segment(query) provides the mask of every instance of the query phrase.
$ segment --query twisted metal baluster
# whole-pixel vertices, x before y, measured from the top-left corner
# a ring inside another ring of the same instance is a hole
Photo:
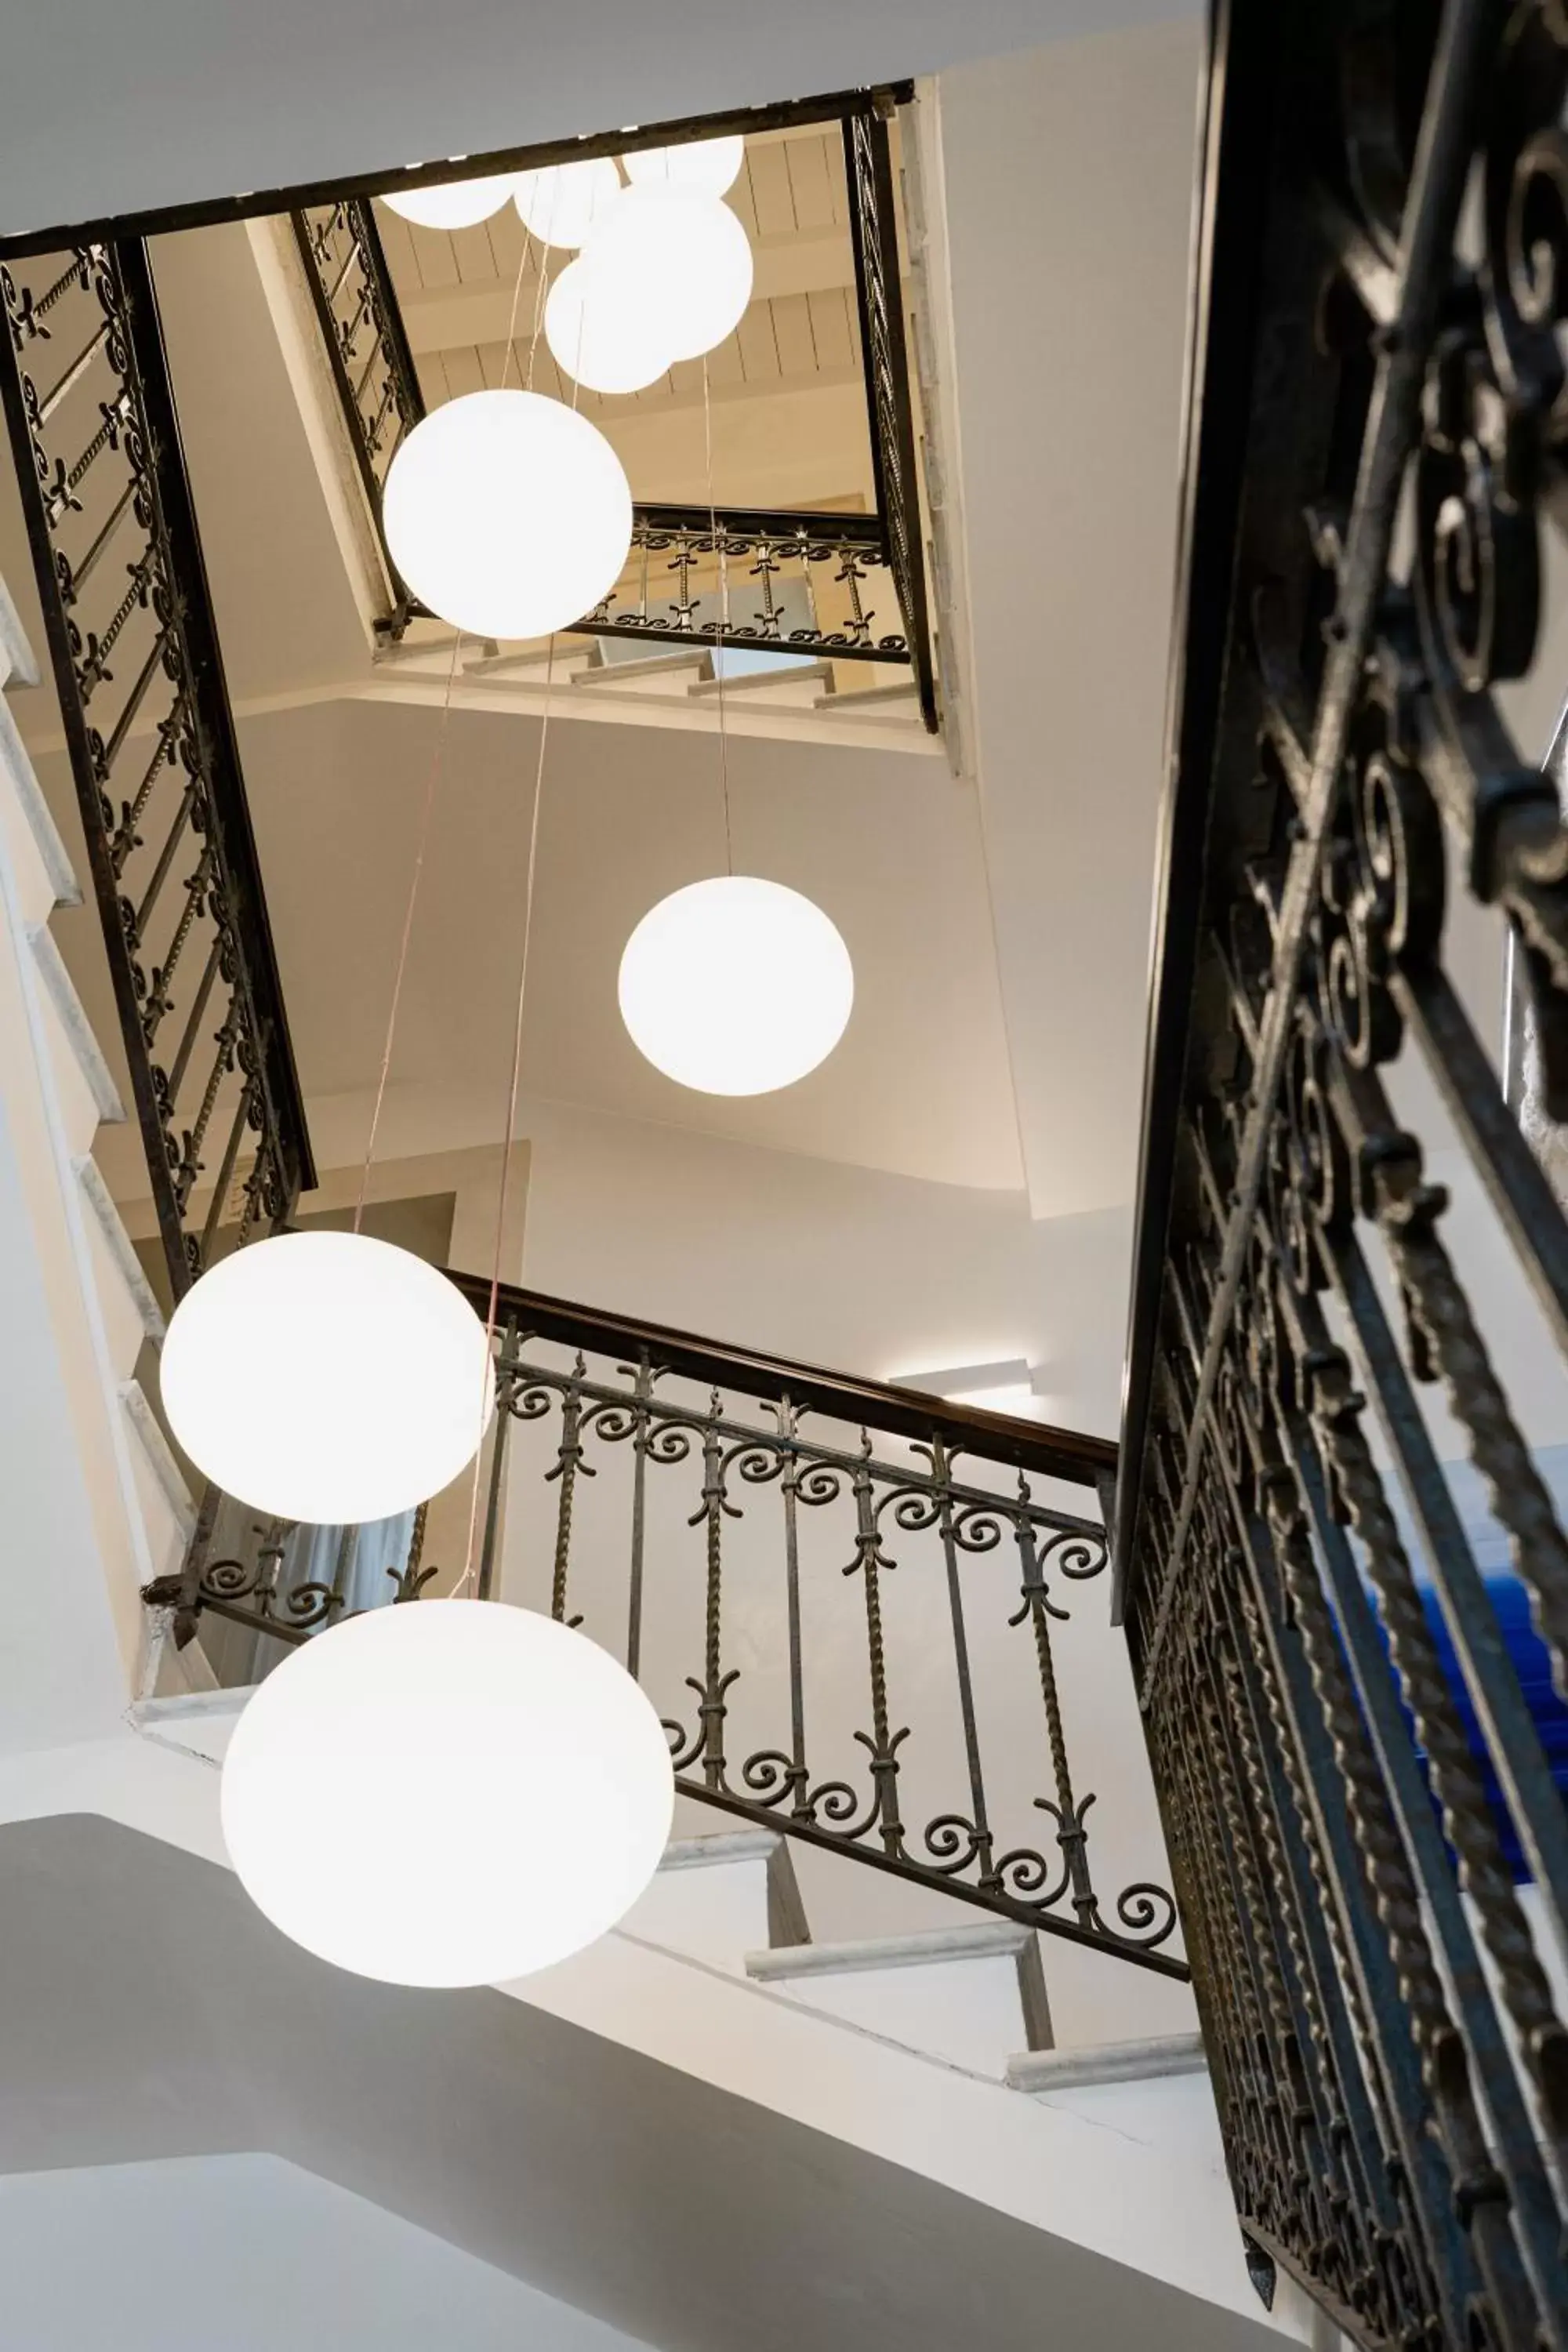
[[[948,1448],[940,1435],[935,1435],[927,1451],[939,1502],[938,1524],[942,1543],[970,1796],[969,1829],[979,1870],[977,1883],[984,1888],[994,1889],[1002,1884],[995,1864],[994,1835],[989,1823],[961,1579]]]
[[[635,1372],[634,1395],[631,1409],[634,1418],[633,1444],[634,1471],[626,1660],[627,1672],[636,1679],[640,1670],[646,1532],[646,1486],[653,1375],[648,1350],[640,1350]]]
[[[1088,1863],[1085,1815],[1094,1798],[1087,1797],[1080,1807],[1075,1801],[1049,1629],[1051,1611],[1032,1522],[1023,1512],[1014,1515],[1014,1534],[1019,1555],[1022,1582],[1022,1606],[1009,1622],[1015,1626],[1029,1620],[1032,1629],[1056,1792],[1055,1801],[1037,1798],[1036,1805],[1051,1815],[1057,1825],[1057,1838],[1068,1875],[1073,1907],[1085,1928],[1099,1929],[1101,1924]],[[1027,1484],[1020,1474],[1019,1500],[1026,1505],[1029,1499]]]
[[[854,1738],[868,1750],[879,1836],[885,1851],[893,1859],[903,1856],[904,1831],[898,1810],[899,1750],[909,1736],[907,1728],[890,1732],[879,1580],[881,1570],[894,1566],[880,1546],[870,1470],[871,1444],[868,1431],[861,1429],[859,1458],[851,1480],[857,1512],[856,1556],[842,1571],[847,1577],[860,1573],[864,1592],[873,1732],[857,1731]]]
[[[566,1615],[568,1573],[576,1481],[580,1471],[589,1476],[596,1475],[592,1465],[585,1464],[581,1442],[582,1402],[581,1384],[586,1376],[586,1362],[580,1350],[563,1394],[562,1433],[557,1451],[557,1461],[546,1479],[559,1484],[556,1533],[552,1570],[551,1615],[558,1622],[568,1622]]]
[[[710,1790],[728,1791],[724,1738],[728,1690],[738,1678],[739,1669],[725,1671],[722,1664],[721,1610],[722,1599],[722,1517],[740,1515],[726,1498],[723,1441],[718,1425],[722,1403],[717,1389],[711,1394],[704,1432],[702,1500],[688,1525],[706,1525],[705,1653],[703,1680],[688,1677],[688,1686],[699,1695],[704,1782]]]

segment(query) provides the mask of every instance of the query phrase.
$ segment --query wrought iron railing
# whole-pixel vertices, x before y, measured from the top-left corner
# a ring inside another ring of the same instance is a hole
[[[279,1526],[230,1504],[177,1575],[148,1594],[174,1611],[176,1639],[212,1618],[258,1637],[237,1667],[244,1679],[353,1608],[447,1592],[459,1579],[469,1523],[479,1529],[470,1589],[578,1622],[626,1661],[664,1710],[679,1789],[689,1796],[1082,1945],[1181,1978],[1171,1896],[1141,1879],[1105,1894],[1091,1867],[1091,1792],[1082,1785],[1082,1758],[1110,1762],[1099,1703],[1081,1695],[1071,1624],[1076,1588],[1106,1570],[1103,1528],[1042,1497],[1041,1486],[1107,1479],[1115,1451],[1104,1443],[757,1356],[505,1288],[498,1318],[499,1421],[470,1488],[434,1504],[415,1528],[367,1531],[370,1575],[349,1591],[346,1542]],[[1105,1833],[1122,1860],[1131,1832],[1112,1816]],[[459,1278],[484,1312],[489,1286]]]
[[[615,592],[574,626],[587,634],[666,644],[767,645],[825,657],[910,664],[927,726],[935,730],[937,711],[889,122],[899,93],[879,90],[790,110],[793,121],[839,123],[844,142],[874,499],[870,515],[636,504],[632,561]],[[383,484],[400,439],[424,415],[424,403],[370,199],[356,194],[309,205],[292,214],[294,231],[331,362],[368,507],[379,530]],[[382,631],[396,639],[423,608],[404,590],[382,540],[392,595]],[[805,582],[809,620],[784,626],[774,588],[781,572]],[[687,138],[759,127],[773,110],[676,127]],[[620,138],[619,146],[668,143],[668,131],[652,127]],[[704,567],[718,575],[694,593],[694,574]]]
[[[1568,837],[1553,787],[1509,737],[1492,689],[1529,669],[1540,619],[1538,515],[1565,489],[1562,324],[1568,298],[1568,18],[1547,0],[1383,11],[1327,0],[1215,12],[1187,463],[1184,541],[1128,1394],[1114,1551],[1237,2203],[1261,2288],[1285,2264],[1359,2345],[1534,2347],[1568,2343],[1568,2042],[1561,2001],[1568,1930],[1568,1815],[1551,1765],[1568,1677],[1568,1549],[1543,1464],[1528,1442],[1552,1411],[1542,1365],[1568,1341],[1568,1228],[1445,963],[1445,898],[1466,889],[1505,911],[1528,966],[1547,1113],[1568,1115]],[[1510,1401],[1492,1357],[1520,1365],[1518,1319],[1540,1310],[1528,1391]],[[1428,1178],[1412,1115],[1458,1169],[1457,1202]]]
[[[5,323],[0,377],[45,624],[161,1235],[176,1296],[199,1272],[221,1225],[237,1224],[241,1240],[286,1218],[311,1172],[309,1145],[165,358],[146,245],[137,240],[81,246],[0,273]]]
[[[423,398],[372,204],[346,198],[293,213],[290,219],[368,509],[374,520],[389,589],[389,605],[381,624],[390,639],[400,638],[418,606],[396,573],[381,529],[382,493],[390,467],[403,438],[425,415]]]
[[[614,591],[580,625],[587,633],[678,646],[696,643],[908,665],[913,657],[895,592],[886,534],[878,518],[837,513],[778,513],[644,504],[635,510],[631,560]],[[798,601],[788,597],[792,583],[803,590]]]

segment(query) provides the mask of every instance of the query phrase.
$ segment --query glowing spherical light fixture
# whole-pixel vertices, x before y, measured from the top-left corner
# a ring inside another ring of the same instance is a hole
[[[853,968],[845,942],[830,919],[813,902],[784,886],[752,876],[710,877],[661,899],[637,924],[622,956],[617,991],[622,1016],[634,1043],[648,1060],[680,1085],[715,1095],[742,1096],[773,1091],[804,1077],[832,1052],[848,1022],[854,997]]]
[[[527,639],[568,626],[599,604],[618,577],[631,546],[632,504],[626,476],[611,445],[592,423],[560,402],[520,389],[473,393],[434,410],[401,442],[386,477],[383,510],[388,548],[404,581],[429,609],[458,629],[492,639]]]
[[[734,331],[752,297],[753,264],[750,241],[737,215],[717,197],[683,185],[645,182],[625,190],[595,227],[589,248],[593,267],[656,309],[672,359],[697,358],[712,350]]]
[[[413,224],[432,229],[449,230],[478,225],[499,210],[513,193],[517,175],[504,174],[394,192],[382,191],[382,199],[394,212]]]
[[[648,298],[647,289],[597,268],[591,248],[565,268],[553,282],[545,308],[544,331],[552,352],[562,369],[588,389],[606,394],[624,394],[645,388],[668,372],[672,354],[657,301]]]
[[[568,248],[582,247],[597,221],[619,194],[622,184],[613,159],[605,157],[573,162],[516,175],[512,184],[513,199],[523,224],[537,239],[549,246]]]
[[[159,1372],[163,1402],[174,1437],[201,1471],[227,1494],[272,1516],[318,1525],[343,1525],[394,1516],[438,1493],[471,1462],[494,1408],[493,1373],[486,1326],[443,1273],[410,1253],[363,1234],[314,1231],[263,1238],[216,1264],[185,1295],[169,1323]]]
[[[703,141],[696,141],[672,146],[632,151],[622,157],[623,166],[633,184],[654,183],[684,185],[715,196],[722,195],[737,178],[744,159],[744,139],[739,134]]]
[[[650,1881],[668,1838],[675,1791],[668,1742],[651,1702],[616,1660],[580,1633],[532,1612],[490,1602],[451,1599],[384,1607],[346,1621],[299,1647],[264,1680],[237,1721],[222,1770],[221,1822],[231,1862],[248,1894],[279,1929],[318,1957],[367,1977],[409,1985],[462,1987],[521,1977],[577,1951],[615,1925]]]

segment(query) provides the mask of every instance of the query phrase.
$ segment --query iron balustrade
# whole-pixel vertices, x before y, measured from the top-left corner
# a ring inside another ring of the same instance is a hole
[[[1360,2346],[1531,2348],[1568,2344],[1568,2040],[1557,1996],[1568,1937],[1568,1819],[1546,1745],[1568,1687],[1568,1540],[1494,1356],[1519,1358],[1506,1279],[1466,1289],[1463,1215],[1490,1221],[1494,1258],[1511,1256],[1548,1352],[1568,1344],[1568,1226],[1445,961],[1447,902],[1461,890],[1500,910],[1521,947],[1548,1117],[1568,1115],[1568,829],[1551,781],[1513,742],[1494,690],[1530,670],[1539,631],[1542,516],[1564,514],[1568,18],[1549,0],[1459,0],[1397,11],[1339,0],[1215,8],[1205,145],[1179,611],[1116,1555],[1128,1632],[1238,2211],[1261,2292],[1285,2265]],[[1415,1110],[1461,1169],[1458,1196],[1429,1180]],[[1489,1501],[1479,1522],[1442,1448],[1463,1444]],[[1507,1583],[1484,1572],[1489,1528],[1512,1556]],[[1535,1632],[1510,1632],[1505,1594],[1519,1591]]]
[[[76,247],[0,276],[5,326],[0,376],[40,602],[161,1235],[176,1297],[200,1272],[221,1224],[237,1223],[241,1241],[286,1219],[313,1171],[145,244],[132,240]]]
[[[1103,1895],[1091,1866],[1091,1793],[1082,1786],[1081,1756],[1110,1757],[1102,1699],[1081,1695],[1070,1633],[1074,1589],[1106,1570],[1104,1528],[1046,1498],[1041,1486],[1100,1486],[1115,1462],[1108,1444],[744,1352],[505,1287],[497,1317],[498,1420],[479,1466],[449,1500],[445,1525],[459,1556],[437,1561],[438,1501],[407,1535],[365,1529],[374,1574],[361,1605],[452,1591],[471,1516],[479,1532],[470,1591],[537,1608],[585,1629],[622,1658],[661,1707],[682,1793],[1086,1947],[1180,1979],[1172,1896],[1142,1878]],[[148,1589],[149,1601],[172,1608],[176,1640],[213,1619],[258,1637],[234,1670],[245,1679],[350,1610],[345,1546],[225,1504],[178,1575]],[[489,1284],[454,1276],[483,1314]],[[1113,1819],[1107,1828],[1120,1864],[1129,1832]]]
[[[666,644],[771,646],[823,657],[910,665],[924,721],[934,731],[937,709],[889,131],[900,90],[863,91],[785,110],[791,123],[837,122],[843,138],[874,498],[871,515],[635,504],[632,556],[620,582],[597,609],[573,625],[574,632]],[[295,209],[291,219],[368,507],[377,528],[391,593],[382,634],[395,641],[425,609],[398,579],[381,526],[382,489],[397,446],[426,409],[369,194],[344,194]],[[689,140],[768,127],[777,109],[673,125],[673,136]],[[773,585],[780,572],[803,582],[810,621],[784,624]],[[611,151],[670,143],[670,127],[618,134]],[[509,158],[511,169],[557,160],[552,148]],[[717,574],[696,591],[696,572]]]
[[[841,657],[907,665],[912,655],[896,600],[884,530],[877,518],[831,513],[778,513],[644,504],[635,509],[630,559],[621,579],[600,605],[578,625],[584,632],[674,646],[699,644],[771,649],[824,659]],[[791,581],[802,584],[809,625],[794,625],[784,596]]]

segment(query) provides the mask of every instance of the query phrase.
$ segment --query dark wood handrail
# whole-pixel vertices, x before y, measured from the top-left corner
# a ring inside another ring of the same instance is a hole
[[[634,1358],[645,1349],[652,1360],[676,1373],[763,1400],[787,1394],[796,1403],[838,1420],[870,1426],[917,1441],[939,1437],[949,1449],[1042,1476],[1095,1488],[1115,1474],[1118,1448],[1113,1442],[972,1406],[955,1404],[916,1390],[840,1373],[503,1284],[496,1293],[497,1322],[513,1319],[529,1333],[596,1353]],[[449,1276],[482,1316],[489,1312],[492,1285],[484,1277],[455,1271]]]

